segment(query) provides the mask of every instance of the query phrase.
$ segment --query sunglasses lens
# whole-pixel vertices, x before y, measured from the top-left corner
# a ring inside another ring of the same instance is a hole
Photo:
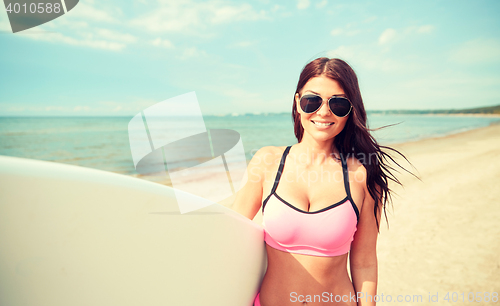
[[[312,113],[316,111],[320,108],[322,104],[322,100],[321,97],[313,95],[304,95],[300,100],[300,105],[302,109],[305,113]]]
[[[345,98],[340,97],[336,97],[330,99],[329,103],[331,111],[337,116],[342,117],[346,116],[350,111],[351,107],[350,101]]]

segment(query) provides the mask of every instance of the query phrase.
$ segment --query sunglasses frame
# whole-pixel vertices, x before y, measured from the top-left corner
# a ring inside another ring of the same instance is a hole
[[[351,101],[347,98],[343,96],[334,96],[336,95],[332,96],[327,100],[327,104],[329,109],[332,113],[334,115],[337,117],[342,118],[348,116],[352,110],[353,107]],[[303,112],[308,114],[312,114],[316,112],[322,107],[324,100],[322,97],[316,94],[309,94],[309,93],[301,96],[299,100],[299,106]],[[336,112],[333,112],[330,106],[330,100],[335,98],[341,98],[346,100],[349,102],[350,106],[349,110],[346,115],[342,116],[339,116],[334,113]],[[322,101],[322,103],[318,109],[312,112],[306,112],[302,107],[301,102],[303,97],[305,97],[306,96],[314,96],[319,97]]]

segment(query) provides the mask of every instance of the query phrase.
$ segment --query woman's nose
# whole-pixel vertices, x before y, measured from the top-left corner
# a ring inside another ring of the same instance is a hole
[[[323,116],[327,116],[331,113],[327,100],[326,104],[324,100],[320,108],[317,113],[319,115]]]

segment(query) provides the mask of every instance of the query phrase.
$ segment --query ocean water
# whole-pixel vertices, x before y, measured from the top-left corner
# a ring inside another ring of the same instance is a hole
[[[132,158],[128,135],[128,125],[130,117],[0,117],[0,155],[13,156],[71,164],[131,175],[137,174]],[[371,129],[393,124],[397,124],[374,132],[376,139],[382,144],[397,143],[450,134],[471,129],[487,126],[493,122],[500,121],[498,117],[485,117],[422,115],[369,115],[368,124]],[[264,146],[284,146],[296,143],[291,116],[284,114],[270,114],[266,115],[228,116],[223,117],[209,116],[204,117],[206,129],[231,129],[240,133],[247,160],[251,158],[255,151]]]

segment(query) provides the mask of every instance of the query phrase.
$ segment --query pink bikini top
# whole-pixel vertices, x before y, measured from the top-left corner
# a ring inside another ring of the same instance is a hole
[[[283,154],[271,193],[263,202],[263,223],[266,243],[273,248],[286,252],[300,254],[318,256],[337,256],[349,252],[352,240],[357,229],[357,224],[359,217],[359,212],[351,197],[349,185],[348,172],[346,161],[341,155],[344,183],[347,196],[343,200],[317,211],[310,212],[299,209],[280,197],[276,192],[283,170],[286,157],[292,146],[288,146]]]

